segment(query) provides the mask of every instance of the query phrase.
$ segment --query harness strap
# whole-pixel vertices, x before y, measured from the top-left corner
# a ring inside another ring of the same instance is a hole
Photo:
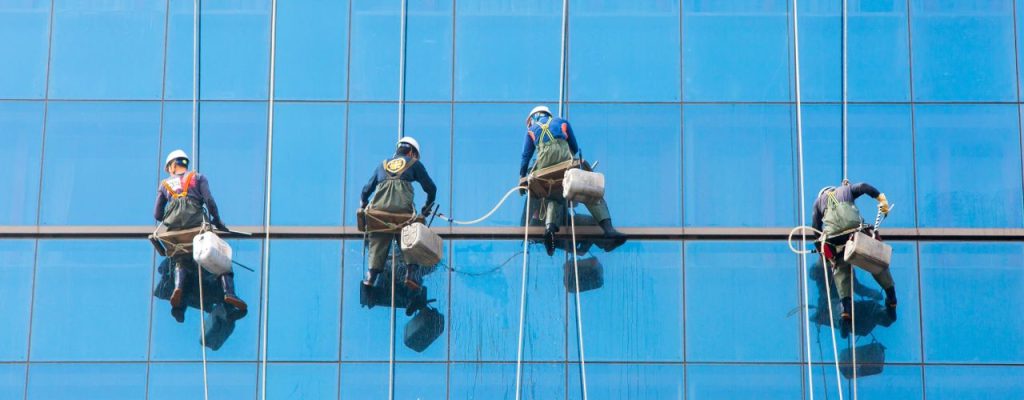
[[[189,188],[191,187],[194,181],[195,171],[190,172],[183,177],[178,177],[180,186],[181,184],[180,192],[174,189],[168,182],[170,178],[162,182],[164,187],[172,198],[176,199],[180,198],[187,197]]]
[[[395,179],[399,178],[404,172],[410,168],[418,161],[415,160],[407,161],[402,157],[392,159],[383,161],[382,166],[388,176],[388,179]],[[393,172],[389,167],[389,164],[398,160],[402,160],[403,165]]]

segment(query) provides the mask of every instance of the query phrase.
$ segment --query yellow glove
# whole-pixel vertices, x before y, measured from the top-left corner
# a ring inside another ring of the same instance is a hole
[[[878,208],[881,213],[887,215],[889,212],[890,207],[888,202],[884,193],[880,193],[876,199],[878,202]]]

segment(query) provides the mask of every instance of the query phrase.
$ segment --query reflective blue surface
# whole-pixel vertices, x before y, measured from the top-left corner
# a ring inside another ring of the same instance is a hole
[[[885,221],[883,227],[915,227],[917,215],[914,178],[912,174],[896,171],[911,171],[914,167],[914,139],[910,107],[903,105],[851,105],[848,110],[848,157],[847,161],[848,175],[852,182],[866,181],[884,193],[894,208]],[[877,210],[877,202],[868,196],[862,196],[857,205],[865,219],[872,220]],[[816,192],[820,187],[816,185],[810,185],[807,190]]]
[[[587,364],[587,378],[588,384],[587,399],[614,399],[633,398],[656,399],[684,399],[684,367],[680,364],[654,364]],[[578,365],[569,365],[569,399],[583,399]]]
[[[439,1],[418,2],[414,1],[407,4],[406,85],[406,100],[412,101],[427,100],[450,100],[452,96],[453,56],[453,2]],[[410,131],[409,135],[416,135]]]
[[[344,185],[344,170],[346,119],[346,108],[344,104],[286,103],[277,103],[275,111],[274,153],[280,157],[275,157],[273,165],[271,208],[271,222],[276,225],[340,225],[342,221],[341,208]],[[302,157],[289,156],[302,153]]]
[[[1012,399],[1019,398],[1021,392],[1024,388],[1024,367],[1017,366],[1009,367],[968,367],[946,366],[927,366],[925,370],[925,378],[927,382],[925,390],[929,399],[948,400],[946,399],[979,400]]]
[[[713,365],[690,364],[686,367],[687,399],[737,399],[741,398],[774,399],[794,399],[794,393],[801,391],[801,368],[795,365]]]
[[[347,98],[347,79],[348,55],[346,51],[338,51],[348,47],[348,20],[349,2],[321,0],[306,2],[278,2],[275,79],[275,99],[342,100]]]
[[[0,364],[0,399],[9,400],[24,399],[24,394],[26,368],[24,364]]]
[[[8,163],[8,168],[21,172],[8,176],[9,183],[18,190],[9,192],[0,198],[0,225],[35,225],[38,206],[40,158],[42,151],[42,130],[44,110],[42,102],[0,102],[0,142],[5,143],[0,149],[0,157]]]
[[[973,4],[949,0],[911,0],[911,32],[913,45],[914,101],[1012,101],[1018,99],[1015,84],[1015,65],[1013,3],[1009,1],[998,1]]]
[[[32,299],[33,271],[35,244],[35,240],[2,240],[0,244],[0,289],[4,294],[4,301],[0,303],[0,315],[4,315],[8,324],[0,333],[0,361],[24,361],[26,357],[29,332],[30,307]]]
[[[385,2],[367,1],[353,1],[351,7],[351,32],[349,78],[349,99],[354,100],[397,100],[399,91],[398,87],[400,47],[400,29],[401,25],[400,12],[401,3],[396,1]]]
[[[262,223],[264,217],[267,120],[267,106],[261,103],[207,102],[200,106],[200,138],[199,171],[208,177],[212,192],[222,212],[221,218],[229,225],[257,225]]]
[[[1022,205],[1020,138],[1017,107],[1008,105],[917,105],[915,109],[916,151],[919,225],[923,227],[994,227],[1017,228],[1024,226],[1024,211]]]
[[[203,367],[201,363],[153,363],[148,371],[149,381],[148,398],[156,400],[171,400],[183,398],[203,398]],[[256,383],[257,365],[250,363],[211,363],[207,365],[208,390],[211,398],[253,398],[256,393]],[[273,381],[268,376],[268,387]],[[269,366],[268,370],[273,371],[274,366]]]
[[[314,240],[284,240],[271,242],[269,315],[268,326],[268,358],[272,360],[303,361],[329,361],[338,359],[341,282],[341,250],[339,241]],[[295,340],[296,334],[300,334],[301,340]]]
[[[100,398],[109,399],[130,399],[144,398],[146,394],[146,384],[147,366],[143,364],[84,364],[33,364],[29,371],[30,376],[26,395],[27,399],[79,399],[83,400]]]
[[[516,364],[486,364],[452,363],[449,380],[449,397],[461,399],[515,399]],[[561,364],[528,364],[522,365],[521,399],[543,399],[564,397],[566,387],[565,367]]]
[[[156,188],[152,161],[157,149],[160,119],[159,104],[135,102],[52,102],[48,108],[44,158],[40,225],[146,225],[152,220],[152,206]],[[110,199],[104,202],[96,199]]]
[[[280,399],[322,399],[338,397],[338,364],[273,364],[267,367],[267,398]]]
[[[922,372],[922,367],[916,365],[912,366],[885,364],[887,365],[862,365],[857,382],[857,390],[858,398],[878,398],[906,400],[923,399]],[[836,385],[834,365],[829,363],[814,365],[813,372],[815,398],[837,398],[839,394]],[[844,398],[853,398],[853,385],[849,376],[842,379],[842,390]],[[865,372],[869,373],[878,368],[882,369],[880,374],[864,375]],[[842,367],[844,371],[849,370],[848,363]]]
[[[983,295],[987,293],[1017,293],[1024,289],[1024,245],[1017,243],[922,243],[920,248],[924,352],[924,360],[931,362],[968,363],[1021,363],[1024,359],[1024,344],[1019,340],[1024,334],[1024,320],[1017,318],[1006,318],[1006,310],[1020,310],[1024,302],[1019,296]]]
[[[18,60],[18,62],[10,62],[0,63],[0,98],[41,99],[45,94],[50,29],[51,2],[22,2],[6,2],[0,6],[0,37],[7,38],[17,37],[19,40],[6,40],[0,53],[0,57],[7,60]]]

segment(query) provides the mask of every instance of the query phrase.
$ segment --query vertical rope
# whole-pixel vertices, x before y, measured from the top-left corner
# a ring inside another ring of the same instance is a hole
[[[399,85],[398,106],[397,136],[399,140],[404,136],[405,104],[406,53],[407,39],[407,16],[408,0],[401,0],[400,13]],[[394,400],[395,376],[395,351],[396,329],[396,311],[395,296],[397,276],[397,248],[398,244],[396,236],[392,243],[391,284],[391,298],[389,340],[388,396],[389,400]]]
[[[847,126],[848,114],[848,13],[847,0],[843,0],[842,3],[842,147],[843,151],[842,160],[842,173],[844,183],[848,178],[848,131]],[[852,265],[850,266],[851,282],[851,333],[852,375],[853,399],[857,400],[858,396],[857,389],[857,371],[855,317],[855,298],[853,290],[856,272]]]
[[[578,352],[580,358],[581,380],[583,400],[587,400],[588,396],[586,372],[586,364],[584,352],[584,341],[581,302],[581,294],[579,278],[578,261],[576,246],[575,217],[575,211],[572,206],[571,202],[567,201],[567,207],[570,213],[573,264],[576,294],[575,293]]]
[[[842,121],[842,174],[844,181],[848,178],[848,142],[847,138],[848,134],[847,126],[848,106],[848,93],[847,78],[848,74],[847,43],[848,22],[847,17],[847,0],[842,0],[842,61],[842,111],[841,115]]]
[[[792,0],[793,17],[793,41],[795,65],[795,99],[798,157],[798,166],[799,218],[801,227],[806,225],[806,213],[804,201],[805,194],[802,125],[801,94],[798,13],[798,0]],[[799,265],[803,284],[803,306],[806,353],[806,358],[810,400],[814,400],[813,377],[810,341],[808,287],[806,265],[806,253],[801,253]],[[806,234],[801,233],[801,248],[803,249],[807,247]]]
[[[198,172],[199,164],[198,98],[199,76],[199,18],[201,10],[201,0],[193,0],[193,73],[192,113],[191,117],[192,129],[192,149],[193,169]],[[196,265],[198,281],[199,297],[201,352],[203,380],[203,400],[209,400],[208,367],[205,335],[206,331],[205,322],[205,305],[202,267],[197,260]]]
[[[524,326],[526,302],[527,269],[529,253],[528,252],[528,237],[530,222],[530,202],[532,196],[528,193],[526,201],[524,230],[523,249],[523,261],[521,279],[521,290],[517,350],[516,371],[515,400],[521,400],[522,366]],[[529,187],[529,181],[526,186]]]
[[[406,61],[405,57],[407,40],[407,14],[408,0],[401,0],[400,45],[400,53],[399,64],[400,68],[399,85],[398,110],[398,130],[397,135],[400,140],[404,135],[405,101],[405,89]]]
[[[562,7],[561,32],[560,74],[559,83],[558,116],[564,116],[564,106],[566,86],[566,70],[567,48],[568,5],[568,0],[563,0]]]
[[[852,379],[853,399],[857,400],[858,396],[857,381],[857,374],[856,333],[855,324],[856,318],[855,307],[854,284],[856,277],[856,271],[853,265],[849,265],[850,272],[851,318],[850,324],[851,328],[850,336],[851,342],[850,346],[852,358]]]
[[[823,279],[826,292],[828,318],[830,327],[835,373],[837,385],[837,389],[839,396],[839,400],[843,400],[843,393],[838,353],[837,342],[835,336],[835,329],[833,317],[833,312],[829,279],[828,263],[823,253],[821,259],[822,261]]]
[[[267,374],[267,355],[269,304],[269,267],[272,179],[273,139],[275,88],[276,54],[276,34],[277,0],[271,0],[270,55],[269,76],[266,165],[265,210],[263,225],[264,233],[264,242],[262,260],[262,279],[263,285],[261,299],[261,310],[262,314],[260,320],[262,324],[260,355],[260,393],[263,400],[267,398],[266,388]]]
[[[397,275],[397,241],[395,236],[390,243],[391,247],[392,260],[390,273],[391,277],[390,281],[391,291],[390,323],[389,358],[388,385],[388,400],[394,400],[394,382],[395,360],[396,321],[396,309],[395,298]]]

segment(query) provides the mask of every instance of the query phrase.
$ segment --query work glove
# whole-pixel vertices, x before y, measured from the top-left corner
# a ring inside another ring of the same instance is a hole
[[[524,187],[520,187],[519,189],[519,193],[521,197],[522,196],[526,195],[527,191],[528,190]]]
[[[890,206],[885,196],[884,193],[880,193],[876,199],[878,202],[878,211],[885,215],[889,214]]]
[[[212,222],[212,223],[216,229],[220,231],[227,232],[229,231],[229,228],[221,221],[217,220]]]
[[[425,218],[430,216],[431,212],[431,210],[433,207],[433,203],[431,203],[423,206],[420,211],[421,216]]]

